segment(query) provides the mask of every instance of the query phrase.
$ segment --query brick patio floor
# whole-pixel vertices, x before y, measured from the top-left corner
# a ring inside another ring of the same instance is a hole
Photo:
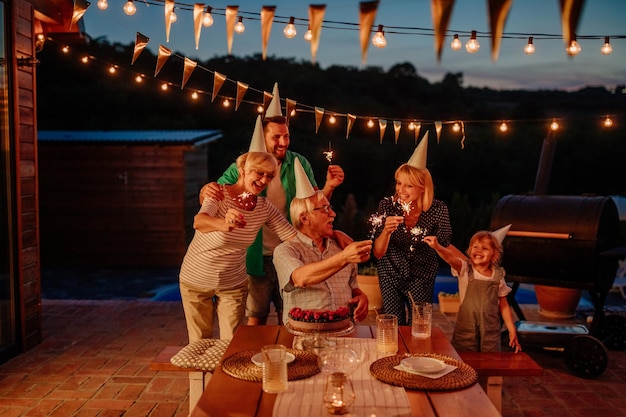
[[[43,300],[44,340],[42,344],[0,366],[0,416],[16,416],[183,417],[188,415],[188,379],[185,373],[149,371],[149,363],[165,345],[186,345],[186,332],[182,309],[179,302],[160,302],[140,300]],[[606,371],[597,379],[589,380],[576,377],[566,367],[561,353],[537,350],[527,350],[545,369],[542,377],[504,378],[503,415],[509,417],[547,417],[626,416],[626,351],[609,351],[609,363]],[[433,323],[450,335],[454,325],[454,315],[444,315],[436,310]],[[522,305],[527,320],[539,320],[535,305]]]

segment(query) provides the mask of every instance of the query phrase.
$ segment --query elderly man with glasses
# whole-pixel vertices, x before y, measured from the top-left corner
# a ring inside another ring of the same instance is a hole
[[[356,277],[358,264],[369,259],[372,246],[372,240],[353,242],[342,249],[334,238],[333,221],[337,215],[322,192],[313,189],[297,157],[295,161],[296,185],[296,196],[290,204],[291,221],[298,231],[296,238],[275,247],[273,261],[277,272],[281,294],[283,298],[283,320],[287,322],[289,310],[294,307],[309,309],[334,310],[342,306],[352,306],[354,310],[354,319],[359,322],[366,318],[368,311],[368,297],[359,289]]]

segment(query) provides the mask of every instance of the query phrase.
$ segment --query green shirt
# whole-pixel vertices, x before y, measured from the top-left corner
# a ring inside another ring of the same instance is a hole
[[[317,188],[312,168],[307,159],[300,154],[287,150],[285,157],[281,165],[280,178],[282,186],[285,192],[287,205],[286,210],[287,216],[289,221],[289,205],[296,194],[296,186],[294,168],[294,158],[298,158],[313,187]],[[248,249],[246,259],[247,272],[251,275],[264,276],[263,265],[263,241],[262,230],[260,230],[254,242]],[[232,163],[217,181],[220,184],[235,184],[238,178],[238,170],[236,164]],[[266,188],[260,195],[266,196]]]

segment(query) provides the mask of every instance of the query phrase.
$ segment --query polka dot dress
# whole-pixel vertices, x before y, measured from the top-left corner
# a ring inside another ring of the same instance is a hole
[[[422,212],[414,228],[408,229],[403,222],[391,236],[387,252],[377,262],[383,305],[385,313],[397,315],[399,325],[407,325],[411,323],[411,309],[408,309],[408,318],[406,312],[406,307],[410,305],[409,291],[415,301],[432,302],[435,280],[439,265],[439,258],[436,251],[423,242],[423,237],[435,235],[442,246],[449,246],[452,232],[447,207],[441,200],[433,200],[433,204],[426,212]],[[403,215],[401,208],[389,198],[385,198],[379,204],[378,215]],[[374,233],[375,239],[382,233],[382,226]]]

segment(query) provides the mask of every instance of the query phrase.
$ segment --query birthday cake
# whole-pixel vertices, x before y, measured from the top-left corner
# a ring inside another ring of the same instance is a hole
[[[294,306],[288,313],[289,325],[295,330],[303,332],[329,332],[347,329],[351,325],[350,312],[347,307],[340,307],[335,310],[303,309]]]

